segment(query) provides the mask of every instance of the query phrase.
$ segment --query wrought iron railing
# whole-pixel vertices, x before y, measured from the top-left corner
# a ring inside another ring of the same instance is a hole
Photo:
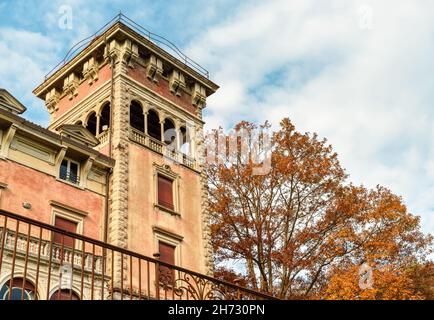
[[[167,39],[159,35],[148,30],[123,14],[119,13],[96,32],[92,35],[83,39],[77,43],[70,49],[62,60],[50,71],[46,74],[45,79],[46,80],[75,57],[88,45],[99,36],[112,27],[116,23],[120,22],[127,26],[156,44],[156,45],[161,46],[176,57],[180,61],[194,70],[209,79],[209,72],[196,62],[183,53],[177,46]]]
[[[105,300],[110,299],[147,300],[151,299],[182,300],[246,300],[275,299],[268,295],[186,269],[160,261],[157,256],[152,258],[87,237],[62,230],[56,227],[16,214],[0,210],[0,291],[5,299],[16,298],[59,299]],[[60,239],[55,234],[61,235],[61,243],[55,243],[53,239]],[[8,288],[13,288],[8,293]]]
[[[59,175],[59,177],[60,179],[76,185],[78,185],[80,181],[80,179],[77,173],[75,173],[68,171],[62,170]]]

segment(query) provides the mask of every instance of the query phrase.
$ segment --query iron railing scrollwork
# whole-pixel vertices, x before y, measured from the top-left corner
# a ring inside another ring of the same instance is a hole
[[[226,300],[275,299],[271,296],[249,289],[161,261],[157,258],[153,258],[84,236],[66,231],[45,223],[12,213],[0,210],[0,290],[6,290],[11,283],[22,283],[23,292],[32,292],[32,295],[22,294],[22,298],[31,296],[37,299],[69,299],[96,300],[119,299],[139,300],[152,299],[181,300]],[[61,243],[54,243],[54,234],[61,234]],[[66,246],[64,242],[66,238],[73,239],[72,246]],[[9,298],[18,297],[5,294]]]

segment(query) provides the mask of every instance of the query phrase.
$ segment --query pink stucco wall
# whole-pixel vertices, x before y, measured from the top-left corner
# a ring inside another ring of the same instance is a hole
[[[53,200],[68,206],[88,213],[83,222],[83,235],[96,239],[101,239],[104,216],[105,197],[88,190],[83,190],[60,181],[54,177],[11,161],[0,160],[0,182],[7,184],[7,188],[3,190],[0,202],[0,208],[4,210],[25,216],[46,223],[51,224],[52,207],[49,202]],[[27,202],[31,204],[31,210],[23,209],[23,202]]]
[[[157,226],[180,236],[184,237],[181,246],[181,266],[202,273],[206,272],[204,261],[204,247],[202,236],[201,195],[200,175],[180,165],[171,165],[172,170],[180,175],[179,184],[180,216],[173,216],[167,213],[154,209],[154,194],[156,186],[154,182],[153,174],[154,162],[160,165],[164,164],[163,157],[143,147],[130,143],[129,148],[129,199],[128,203],[129,249],[150,256],[157,252],[155,245],[152,227]]]

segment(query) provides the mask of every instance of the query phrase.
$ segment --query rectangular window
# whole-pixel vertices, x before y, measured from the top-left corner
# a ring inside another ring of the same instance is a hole
[[[159,242],[159,247],[160,261],[174,265],[175,265],[175,251],[176,247],[165,243],[160,241]],[[175,276],[175,270],[165,266],[160,266],[159,268],[160,278],[160,282],[171,285],[173,283]]]
[[[74,184],[78,184],[79,182],[79,164],[70,160],[64,159],[62,162],[60,167],[59,178],[66,181],[70,182]]]
[[[174,210],[173,193],[173,182],[172,180],[167,178],[160,175],[158,175],[158,204],[169,209]]]
[[[59,228],[65,231],[76,233],[78,224],[77,222],[72,221],[56,216],[55,219],[54,225]],[[54,233],[53,243],[61,245],[62,243],[62,235],[63,237],[63,243],[65,247],[73,247],[74,242],[72,237],[64,236],[63,235],[58,233]]]

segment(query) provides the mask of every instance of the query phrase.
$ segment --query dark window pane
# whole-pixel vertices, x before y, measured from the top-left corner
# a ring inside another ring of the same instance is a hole
[[[74,183],[77,183],[78,179],[78,165],[75,163],[71,162],[70,165],[69,180]]]
[[[59,178],[65,180],[67,179],[67,169],[68,171],[67,167],[68,163],[66,160],[63,160],[61,164],[60,169]]]
[[[132,101],[130,107],[130,125],[134,128],[141,132],[144,132],[144,116],[142,108],[138,102],[134,101]]]
[[[159,120],[158,114],[154,111],[150,110],[147,117],[148,134],[152,137],[160,141],[161,141],[161,126]]]
[[[166,119],[164,123],[164,141],[166,144],[170,144],[176,140],[176,134],[175,127],[173,123],[170,119]]]
[[[110,126],[110,103],[106,103],[101,112],[100,122],[100,126],[99,133],[102,133],[103,131],[103,127],[106,126],[107,126],[107,130]]]
[[[89,117],[88,119],[86,128],[94,135],[96,135],[97,127],[96,128],[97,121],[96,114],[94,111]]]

